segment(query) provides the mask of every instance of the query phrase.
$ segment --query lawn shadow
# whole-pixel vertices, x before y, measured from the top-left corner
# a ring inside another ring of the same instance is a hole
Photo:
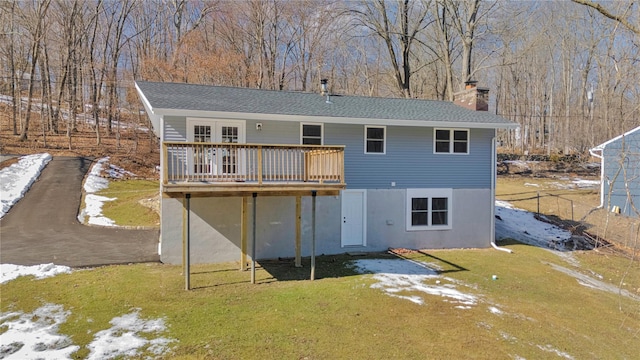
[[[401,259],[416,262],[415,256],[406,256],[391,249],[389,251],[351,254],[347,253],[335,255],[320,255],[315,257],[315,280],[347,277],[362,274],[352,264],[353,260],[370,259]],[[291,258],[268,259],[256,261],[256,285],[287,281],[300,281],[311,280],[311,257],[302,257],[301,262],[301,267],[295,267],[295,259]],[[233,265],[212,269],[192,269],[192,290],[212,288],[230,285],[249,284],[251,279],[251,273],[250,264],[247,270],[241,271],[238,262]],[[441,274],[469,271],[467,268],[422,250],[410,250],[410,254],[430,259],[438,266],[432,270]],[[425,261],[421,258],[420,263]]]
[[[441,274],[458,272],[465,271],[469,271],[468,269],[444,259],[429,253],[424,250],[409,250],[407,253],[411,254],[412,253],[420,254],[436,261],[439,268],[434,270]],[[402,252],[397,251],[391,248],[388,253],[396,257],[400,258],[404,260],[415,261],[415,260],[407,256]]]
[[[463,271],[469,271],[468,269],[463,267],[459,265],[446,260],[419,249],[418,253],[422,254],[437,261],[448,265],[452,267],[449,269],[444,269],[438,270],[438,273],[451,273]]]
[[[294,258],[284,258],[258,261],[260,267],[269,274],[277,281],[291,281],[310,280],[311,276],[311,260],[308,256],[301,259],[301,267],[296,267]],[[316,256],[314,277],[315,279],[338,278],[346,276],[350,276],[358,274],[348,263],[357,258],[361,258],[370,255],[357,256],[353,256],[346,254],[338,255],[324,255]]]
[[[308,256],[301,259],[302,267],[296,267],[294,258],[284,258],[260,260],[256,262],[256,284],[266,284],[281,281],[297,281],[310,280],[311,274],[311,260]],[[249,262],[248,269],[242,272],[238,263],[234,263],[235,266],[231,265],[215,269],[191,269],[191,290],[213,288],[230,285],[249,284],[251,280],[251,270]],[[378,258],[389,255],[378,253],[373,253],[360,256],[354,256],[346,254],[336,255],[320,255],[315,257],[315,279],[338,278],[360,274],[353,267],[349,266],[349,262],[357,258]]]
[[[208,270],[194,271],[192,270],[190,274],[193,275],[211,274],[227,272],[232,272],[236,271],[237,273],[238,269],[236,268],[227,268],[225,269]]]

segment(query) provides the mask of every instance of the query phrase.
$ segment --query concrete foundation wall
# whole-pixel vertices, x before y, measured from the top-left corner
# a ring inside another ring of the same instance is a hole
[[[367,190],[367,251],[382,251],[392,247],[400,247],[416,249],[463,248],[482,248],[490,246],[491,224],[492,219],[490,214],[491,198],[491,193],[489,189],[453,189],[452,228],[449,230],[434,230],[406,231],[406,190]]]
[[[240,260],[241,248],[241,210],[242,198],[237,197],[223,198],[191,198],[191,263],[214,263]],[[258,196],[256,203],[256,259],[266,259],[295,256],[295,197],[286,197]],[[183,214],[182,201],[178,199],[162,198],[161,260],[166,263],[178,264],[182,262]],[[340,253],[334,249],[340,248],[340,199],[334,196],[328,197],[318,196],[316,207],[316,254]],[[311,256],[312,201],[311,197],[303,197],[302,201],[301,242],[302,256]],[[253,230],[253,199],[248,197],[247,252],[250,256]]]
[[[400,247],[421,249],[436,248],[490,247],[491,220],[490,209],[492,203],[490,189],[453,189],[452,230],[406,231],[406,189],[394,189],[390,190],[367,190],[366,246],[341,247],[341,198],[337,196],[318,196],[316,210],[316,254],[336,254],[352,251],[383,251],[391,247]],[[241,198],[192,198],[190,223],[191,263],[213,263],[240,260],[241,216]],[[295,253],[295,197],[263,197],[257,196],[256,235],[256,259],[266,259],[282,257],[293,257]],[[162,198],[161,260],[166,263],[178,264],[182,262],[183,218],[183,205],[180,199]],[[312,233],[312,197],[302,197],[302,256],[310,256]],[[251,255],[253,199],[248,198],[247,251]]]

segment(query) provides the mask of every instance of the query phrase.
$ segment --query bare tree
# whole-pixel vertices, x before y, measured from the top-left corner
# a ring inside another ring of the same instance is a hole
[[[120,58],[126,41],[124,33],[125,33],[127,21],[132,11],[136,5],[136,2],[132,0],[123,0],[125,1],[110,2],[109,8],[106,12],[107,20],[107,36],[108,42],[104,44],[105,48],[105,61],[107,62],[106,73],[107,109],[107,133],[112,134],[113,122],[118,115],[118,71],[120,67]]]
[[[105,73],[103,67],[100,67],[96,56],[99,24],[99,17],[104,11],[102,0],[98,0],[95,5],[89,27],[90,31],[90,36],[87,50],[89,59],[89,68],[90,74],[89,78],[90,94],[90,101],[91,111],[95,127],[97,145],[101,145],[100,122],[100,109],[99,105],[101,100],[101,90],[104,83]]]
[[[31,110],[33,102],[34,89],[36,84],[36,73],[41,47],[42,38],[45,31],[47,23],[45,17],[50,4],[50,0],[35,1],[31,4],[33,6],[23,19],[29,21],[29,29],[31,45],[31,62],[29,70],[29,79],[27,105],[26,114],[22,124],[22,129],[19,137],[20,141],[26,141],[28,136],[29,123],[31,116]]]
[[[18,121],[18,108],[20,103],[19,86],[17,77],[18,69],[16,63],[16,56],[15,41],[17,29],[16,24],[16,0],[9,1],[11,2],[0,3],[0,17],[2,24],[2,35],[0,38],[4,38],[8,37],[8,41],[2,42],[8,45],[4,57],[8,62],[8,68],[10,73],[7,78],[12,99],[12,131],[13,135],[18,135],[17,125]]]
[[[419,33],[432,23],[428,16],[429,2],[421,1],[400,0],[394,3],[383,0],[363,1],[350,11],[359,26],[367,29],[375,36],[380,38],[387,50],[388,56],[397,86],[402,95],[407,98],[411,98],[411,77],[413,73],[411,67],[411,56],[414,44]]]
[[[590,0],[572,0],[573,2],[587,6],[596,10],[604,16],[621,24],[626,28],[640,37],[640,21],[638,25],[632,24],[633,18],[638,23],[638,13],[639,11],[637,6],[635,6],[636,14],[632,13],[634,9],[634,5],[633,1],[626,1],[615,4],[613,4],[623,8],[622,13],[616,13],[616,10],[606,7],[599,3],[596,3]]]
[[[310,83],[318,83],[320,79],[317,69],[324,63],[326,55],[332,45],[338,41],[332,37],[340,30],[335,26],[337,16],[334,2],[311,0],[306,0],[291,9],[292,13],[289,18],[290,27],[294,36],[291,53],[293,70],[295,74],[295,88],[299,80],[301,90],[307,91]]]

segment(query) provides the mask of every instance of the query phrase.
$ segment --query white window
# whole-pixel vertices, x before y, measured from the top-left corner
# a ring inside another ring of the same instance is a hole
[[[301,123],[301,144],[306,145],[323,145],[323,124]]]
[[[365,136],[364,152],[367,154],[386,154],[386,127],[382,126],[365,126],[365,131],[364,138]]]
[[[434,131],[434,153],[461,154],[469,154],[469,129],[440,129],[436,128]]]
[[[452,189],[407,189],[406,231],[431,230],[446,230],[452,228]]]

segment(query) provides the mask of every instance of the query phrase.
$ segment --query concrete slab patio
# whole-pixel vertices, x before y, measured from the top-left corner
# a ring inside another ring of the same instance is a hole
[[[27,193],[0,221],[0,263],[23,265],[33,265],[47,263],[76,267],[143,262],[158,262],[157,249],[159,230],[132,230],[81,225],[77,219],[81,199],[82,181],[92,163],[91,159],[80,157],[54,157],[45,168],[38,179]]]

